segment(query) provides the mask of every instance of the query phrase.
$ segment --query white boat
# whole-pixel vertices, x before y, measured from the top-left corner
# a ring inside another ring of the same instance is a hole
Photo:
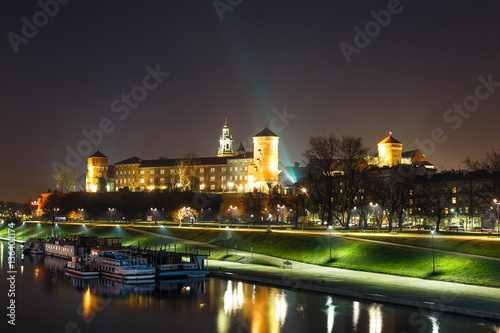
[[[79,256],[83,257],[89,253],[90,249],[97,245],[97,236],[85,235],[70,235],[66,238],[56,239],[57,238],[49,239],[44,245],[44,253],[47,255],[65,258],[71,259],[70,258]]]
[[[71,258],[76,255],[75,247],[74,245],[66,244],[60,244],[58,240],[57,240],[52,243],[45,243],[44,246],[44,250],[46,255],[48,255],[65,258]]]
[[[44,253],[44,249],[45,239],[41,238],[30,238],[25,242],[23,246],[23,251],[35,254],[42,254]]]
[[[81,257],[72,257],[72,260],[68,261],[65,267],[66,274],[76,276],[82,278],[96,278],[100,276],[100,272],[96,268],[92,260],[88,260],[87,262],[83,261]]]
[[[136,257],[132,256],[130,250],[108,250],[92,249],[89,257],[94,263],[96,269],[100,271],[103,276],[121,279],[124,281],[132,281],[154,279],[155,277],[155,268],[151,265],[149,265],[146,258]]]

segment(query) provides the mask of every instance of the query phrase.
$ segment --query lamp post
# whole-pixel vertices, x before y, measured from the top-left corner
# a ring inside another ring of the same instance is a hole
[[[498,208],[497,221],[498,237],[500,237],[500,201],[499,203],[497,199],[494,199],[494,203],[496,204]]]
[[[435,258],[434,243],[434,232],[436,231],[432,230],[431,233],[432,237],[432,241],[433,255],[433,274],[435,274]]]
[[[108,208],[109,212],[110,212],[110,216],[108,220],[108,224],[109,223],[111,219],[114,223],[114,218],[113,214],[114,208]]]
[[[332,237],[331,239],[332,226],[330,224],[328,227],[329,231],[330,245],[330,261],[332,260],[332,256],[331,245],[331,241]]]

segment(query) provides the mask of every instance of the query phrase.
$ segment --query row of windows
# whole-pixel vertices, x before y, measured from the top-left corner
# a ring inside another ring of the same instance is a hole
[[[243,170],[246,171],[248,170],[248,167],[247,166],[243,167],[241,166],[240,166],[238,171],[238,168],[239,167],[234,167],[234,171],[236,172],[239,171],[242,172]],[[233,172],[233,167],[230,167],[230,172]]]
[[[236,160],[230,161],[231,165],[232,163],[236,164],[239,163],[248,163],[248,160],[244,160],[245,161],[243,162],[243,160],[239,160],[240,161]]]
[[[458,210],[458,214],[464,214],[462,213],[469,214],[469,207],[464,207],[466,208],[459,207]],[[454,213],[455,211],[454,212],[453,208],[445,208],[444,211],[445,214]],[[410,214],[413,214],[413,209],[410,208],[409,210]]]
[[[133,174],[135,175],[135,171],[134,169],[131,173],[131,170],[127,170],[123,171],[116,171],[116,175],[128,175],[126,174],[130,175]]]
[[[117,178],[116,183],[117,184],[126,184],[127,180],[126,179],[122,179],[118,180]],[[240,181],[249,179],[247,175],[243,176],[244,175],[240,175],[239,178]],[[230,176],[229,179],[231,181],[236,181],[238,180],[238,176]],[[209,182],[213,182],[217,181],[215,176],[210,176],[209,180],[211,181]],[[221,181],[224,182],[228,179],[227,178],[226,176],[221,176]],[[149,181],[151,185],[155,182],[155,178],[150,178]],[[165,178],[160,178],[159,180],[161,184],[165,183]],[[203,176],[199,178],[200,182],[204,182],[205,181],[205,177]],[[140,181],[141,184],[143,184],[147,181],[143,178],[141,178]],[[273,180],[273,178],[270,179]]]
[[[452,187],[452,193],[455,194],[457,193],[457,187]],[[413,190],[409,190],[410,197],[411,196],[413,195]]]

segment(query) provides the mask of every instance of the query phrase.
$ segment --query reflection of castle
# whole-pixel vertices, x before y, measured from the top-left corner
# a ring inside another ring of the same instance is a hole
[[[241,143],[235,153],[233,147],[233,141],[226,118],[219,141],[218,153],[216,157],[192,157],[177,159],[168,159],[144,160],[134,156],[108,167],[108,157],[98,151],[88,158],[86,188],[87,192],[106,191],[119,191],[127,188],[131,191],[161,190],[178,188],[199,191],[222,192],[249,192],[256,188],[266,192],[278,184],[278,149],[279,137],[266,127],[261,131],[253,136],[253,152],[246,151]]]

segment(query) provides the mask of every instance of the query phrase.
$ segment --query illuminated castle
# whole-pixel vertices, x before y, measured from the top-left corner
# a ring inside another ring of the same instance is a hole
[[[411,165],[418,166],[422,166],[428,168],[435,168],[425,157],[419,150],[414,150],[406,152],[403,152],[403,144],[392,136],[392,134],[390,131],[390,135],[383,140],[378,144],[378,167],[392,167],[401,164]]]
[[[88,158],[86,190],[90,192],[103,191],[125,190],[136,191],[147,191],[177,188],[183,190],[218,192],[249,192],[255,189],[268,193],[274,186],[278,185],[278,149],[279,137],[266,127],[253,137],[253,152],[247,152],[241,143],[236,152],[233,151],[233,139],[226,119],[222,131],[216,157],[201,157],[177,159],[166,159],[144,160],[137,157],[132,157],[114,164],[108,169],[113,169],[113,173],[106,178],[108,167],[108,158],[98,151]],[[107,179],[108,185],[103,187]]]
[[[108,171],[108,157],[103,154],[99,151],[97,151],[92,155],[88,159],[86,178],[86,191],[89,192],[104,191],[102,186],[106,187],[107,183]]]

